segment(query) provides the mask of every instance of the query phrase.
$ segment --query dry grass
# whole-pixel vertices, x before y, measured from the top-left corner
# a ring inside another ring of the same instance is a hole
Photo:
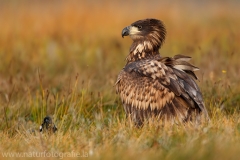
[[[125,2],[111,1],[94,2],[76,1],[12,1],[0,1],[0,114],[0,153],[13,152],[55,152],[64,153],[73,151],[92,159],[181,159],[239,159],[240,143],[240,109],[239,64],[240,20],[239,3],[235,1],[223,2],[172,2],[142,1]],[[206,105],[209,111],[212,122],[198,126],[164,125],[149,124],[140,129],[135,128],[126,120],[118,97],[115,93],[114,84],[118,73],[125,64],[124,59],[127,54],[131,42],[130,38],[122,39],[120,35],[122,28],[136,20],[152,17],[164,20],[168,33],[166,42],[161,50],[162,56],[172,56],[179,53],[192,56],[192,62],[202,69],[198,74]],[[58,131],[55,135],[38,134],[38,128],[45,115],[51,115],[58,126]]]

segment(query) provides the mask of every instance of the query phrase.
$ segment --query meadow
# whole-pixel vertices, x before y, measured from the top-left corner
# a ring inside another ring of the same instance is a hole
[[[240,14],[238,1],[213,1],[209,2],[187,1],[182,2],[176,1],[160,2],[152,0],[148,1],[49,1],[12,0],[8,1],[0,1],[0,154],[0,159],[5,159],[7,153],[9,159],[19,158],[20,154],[34,158],[31,154],[40,153],[44,154],[46,158],[58,159],[63,157],[70,158],[77,154],[79,159],[212,159],[240,159],[240,87],[239,83],[240,67],[240,44]],[[162,56],[173,56],[177,54],[184,54],[192,57],[191,62],[201,69],[197,73],[199,79],[198,84],[201,88],[211,121],[197,126],[192,124],[182,125],[168,125],[148,124],[140,128],[134,127],[125,117],[124,111],[114,86],[118,74],[125,64],[125,58],[128,53],[131,42],[129,37],[122,39],[121,32],[124,27],[137,20],[150,17],[160,19],[164,22],[167,30],[167,38],[160,52]],[[54,134],[39,134],[39,128],[46,114],[52,117],[59,130]],[[46,153],[57,153],[48,157]]]

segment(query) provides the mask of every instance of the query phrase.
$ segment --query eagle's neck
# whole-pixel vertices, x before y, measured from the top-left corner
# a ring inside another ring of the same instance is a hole
[[[154,42],[147,40],[143,40],[145,41],[137,40],[139,41],[134,41],[132,45],[131,46],[129,55],[126,57],[127,63],[144,59],[154,58],[156,56],[160,56],[159,53],[160,44],[159,46],[158,43],[152,43]]]

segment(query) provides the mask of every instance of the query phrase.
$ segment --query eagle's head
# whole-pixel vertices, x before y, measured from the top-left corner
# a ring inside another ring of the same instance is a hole
[[[151,42],[152,46],[153,44],[154,49],[155,47],[160,48],[165,39],[166,31],[165,27],[162,21],[155,19],[146,19],[142,20],[139,20],[133,23],[129,26],[125,27],[122,31],[122,37],[127,36],[129,35],[133,41],[146,41]]]

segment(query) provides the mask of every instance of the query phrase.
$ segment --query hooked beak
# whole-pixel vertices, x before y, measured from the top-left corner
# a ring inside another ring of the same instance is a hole
[[[130,26],[126,27],[122,30],[122,36],[124,39],[124,36],[128,36],[130,31]]]

